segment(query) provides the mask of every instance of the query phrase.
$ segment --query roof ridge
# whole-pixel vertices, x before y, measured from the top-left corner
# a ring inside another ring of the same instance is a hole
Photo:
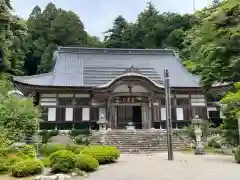
[[[122,48],[97,48],[79,47],[65,47],[59,46],[57,51],[61,53],[61,52],[64,53],[70,52],[73,53],[103,53],[124,54],[130,54],[128,53],[135,54],[147,54],[145,55],[154,54],[170,54],[174,55],[174,50],[172,49],[140,49]]]
[[[194,75],[189,72],[183,65],[180,60],[179,54],[176,52],[174,52],[174,58],[176,59],[177,63],[183,70],[189,74],[196,83],[199,87],[200,86],[199,82],[197,80],[194,76]]]

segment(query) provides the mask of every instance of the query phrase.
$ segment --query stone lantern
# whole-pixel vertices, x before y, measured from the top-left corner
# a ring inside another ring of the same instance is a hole
[[[107,121],[105,118],[104,114],[102,114],[100,115],[100,119],[101,120],[97,121],[97,123],[99,126],[99,131],[101,132],[105,132],[106,131]]]
[[[106,141],[106,137],[107,131],[106,129],[107,121],[105,118],[104,114],[102,114],[100,115],[100,119],[101,120],[97,121],[97,123],[99,126],[100,141],[101,144],[104,145]]]
[[[202,135],[202,129],[201,129],[203,122],[204,121],[200,119],[198,115],[196,115],[192,121],[192,122],[194,125],[194,131],[196,138],[196,146],[195,153],[196,155],[200,155],[205,154],[204,151],[204,147],[201,139]]]
[[[135,134],[136,132],[135,126],[133,122],[129,122],[126,127],[126,130],[131,132]]]
[[[127,130],[135,130],[135,127],[133,122],[128,122],[127,126],[126,127]]]

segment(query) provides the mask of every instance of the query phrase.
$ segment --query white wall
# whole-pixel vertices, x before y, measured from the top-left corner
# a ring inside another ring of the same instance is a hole
[[[89,121],[90,119],[90,108],[82,108],[82,121]]]

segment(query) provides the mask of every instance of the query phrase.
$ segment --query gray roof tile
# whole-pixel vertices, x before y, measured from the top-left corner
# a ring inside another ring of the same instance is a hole
[[[15,81],[23,82],[27,84],[47,86],[66,86],[70,87],[83,86],[101,86],[109,82],[123,74],[124,71],[132,66],[137,67],[142,75],[159,84],[163,77],[165,68],[169,68],[170,78],[170,85],[173,87],[199,87],[199,83],[197,79],[186,70],[181,63],[177,54],[174,54],[172,50],[158,49],[114,49],[92,48],[83,48],[61,47],[56,53],[56,61],[54,69],[51,73],[25,77],[14,77]]]

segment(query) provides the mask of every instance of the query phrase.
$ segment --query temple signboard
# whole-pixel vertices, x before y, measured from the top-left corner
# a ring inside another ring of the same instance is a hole
[[[117,96],[119,97],[114,97],[111,102],[114,103],[124,104],[127,103],[148,103],[148,97],[144,97],[132,96]]]

